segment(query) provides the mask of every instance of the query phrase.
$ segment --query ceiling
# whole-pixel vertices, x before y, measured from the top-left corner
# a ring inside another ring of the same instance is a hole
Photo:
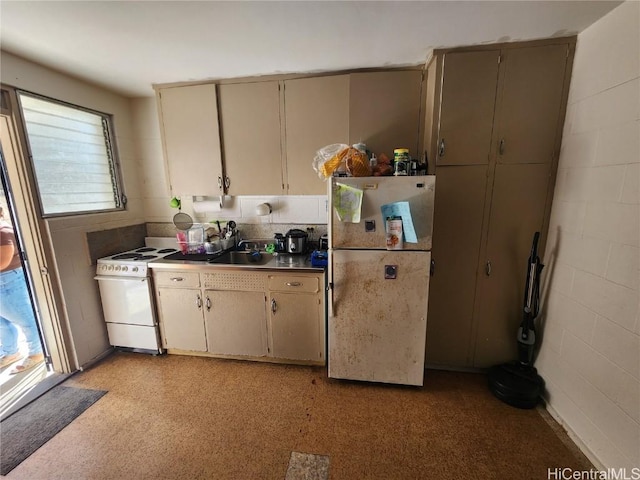
[[[153,96],[152,84],[285,73],[304,73],[373,67],[415,65],[423,63],[433,48],[566,36],[579,33],[621,3],[617,1],[415,1],[229,1],[2,1],[0,5],[0,47],[5,51],[102,86],[129,97]]]

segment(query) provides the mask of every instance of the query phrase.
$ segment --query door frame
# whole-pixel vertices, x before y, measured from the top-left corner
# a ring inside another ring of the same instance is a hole
[[[33,302],[36,308],[48,354],[48,361],[56,373],[71,373],[77,369],[77,361],[73,355],[73,345],[62,299],[61,291],[46,221],[39,214],[35,185],[27,159],[26,138],[12,112],[17,112],[18,105],[15,91],[3,85],[0,115],[0,141],[2,148],[8,190],[19,227],[22,247],[26,256],[24,264],[32,288]]]

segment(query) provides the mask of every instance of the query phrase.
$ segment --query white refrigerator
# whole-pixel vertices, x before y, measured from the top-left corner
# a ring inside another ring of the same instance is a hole
[[[332,177],[329,183],[329,226],[328,375],[333,378],[421,386],[423,385],[432,236],[435,175],[393,177]],[[387,250],[385,223],[380,206],[395,202],[408,202],[417,243],[403,242],[403,250]],[[362,192],[360,218],[357,223],[345,221],[344,210],[337,214],[333,193],[339,184],[355,188]]]

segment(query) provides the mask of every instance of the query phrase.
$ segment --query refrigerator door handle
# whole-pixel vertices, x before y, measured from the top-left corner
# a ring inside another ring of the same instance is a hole
[[[328,315],[329,317],[333,317],[334,308],[333,301],[333,282],[328,282],[327,286],[328,308]]]

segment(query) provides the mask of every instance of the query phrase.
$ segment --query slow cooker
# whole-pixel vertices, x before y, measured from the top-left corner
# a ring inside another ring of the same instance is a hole
[[[308,234],[304,231],[300,229],[291,229],[286,233],[285,238],[285,251],[288,253],[305,253],[306,251]]]

